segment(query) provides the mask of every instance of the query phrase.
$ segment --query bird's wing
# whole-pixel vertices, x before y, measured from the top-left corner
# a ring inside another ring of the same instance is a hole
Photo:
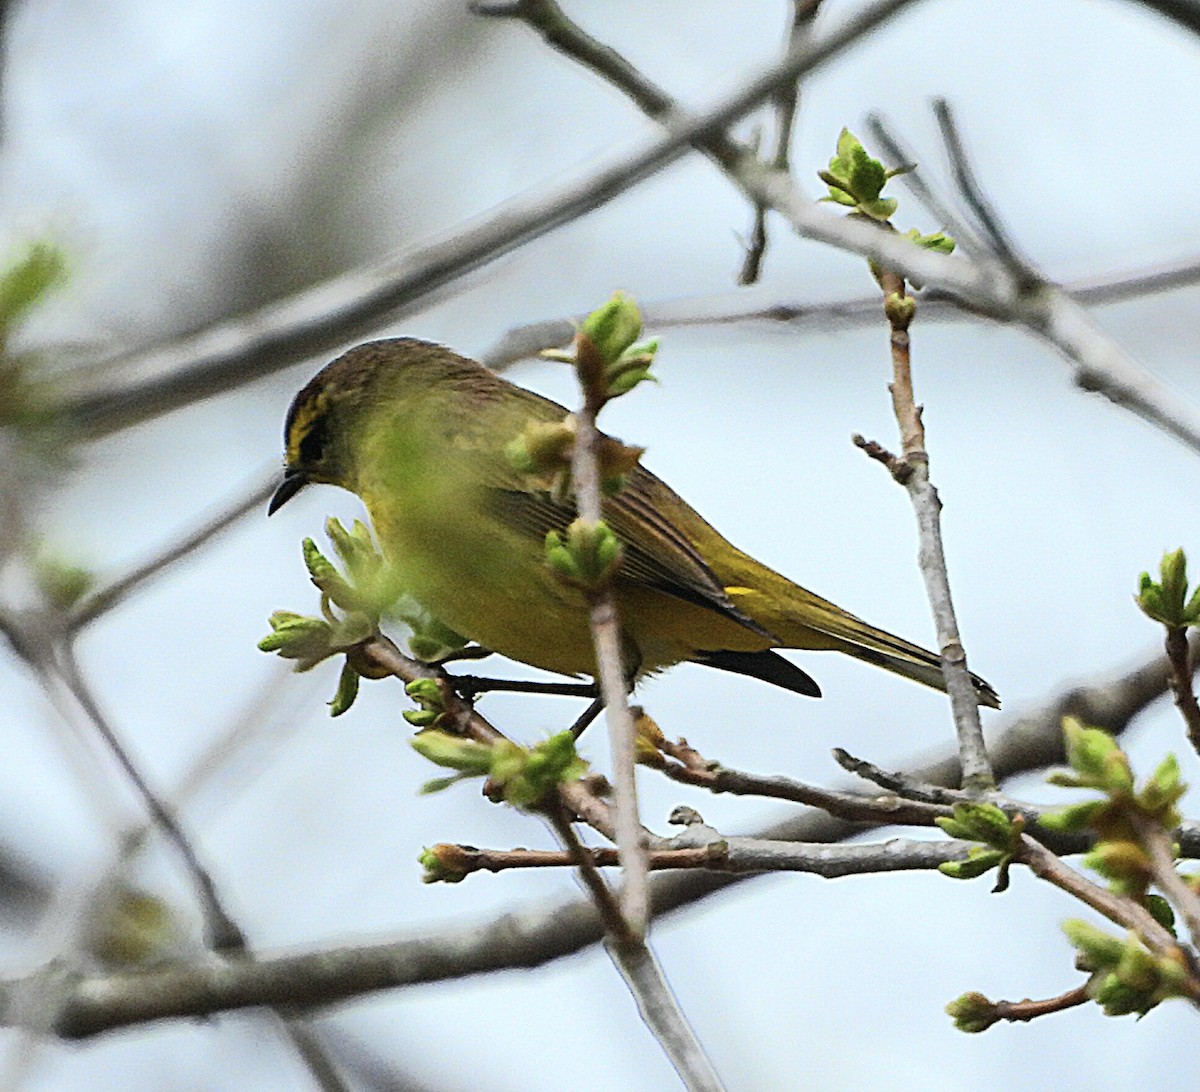
[[[655,493],[671,493],[666,485],[638,466],[618,494],[604,499],[604,517],[625,548],[620,577],[712,610],[771,640],[774,636],[733,604],[722,584],[693,543],[653,503]],[[562,532],[578,516],[572,503],[563,503],[547,493],[517,488],[493,488],[488,491],[489,505],[495,515],[515,530],[542,541],[550,530]],[[670,494],[679,505],[686,503]]]

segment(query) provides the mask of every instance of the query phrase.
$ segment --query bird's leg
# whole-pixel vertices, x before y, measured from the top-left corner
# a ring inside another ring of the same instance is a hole
[[[578,739],[590,724],[597,718],[604,708],[604,701],[597,695],[569,729],[574,738]]]

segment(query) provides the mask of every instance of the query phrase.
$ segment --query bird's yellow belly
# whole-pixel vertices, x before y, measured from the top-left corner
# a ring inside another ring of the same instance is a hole
[[[438,619],[462,635],[506,657],[561,674],[594,675],[595,660],[586,599],[580,591],[562,582],[546,565],[540,544],[516,535],[456,526],[453,533],[438,534],[433,527],[417,528],[388,519],[386,512],[371,512],[380,541],[399,570],[403,586]],[[695,657],[698,651],[724,649],[750,651],[769,647],[766,639],[714,611],[637,584],[624,582],[618,577],[614,585],[623,634],[640,675]]]

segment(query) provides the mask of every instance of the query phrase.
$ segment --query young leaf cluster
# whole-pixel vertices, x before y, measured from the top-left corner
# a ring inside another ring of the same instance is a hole
[[[1140,574],[1138,591],[1135,595],[1135,600],[1140,608],[1147,616],[1169,628],[1180,629],[1200,624],[1200,585],[1193,589],[1189,597],[1185,554],[1181,548],[1164,554],[1160,566],[1160,580],[1154,581],[1147,571]]]
[[[495,800],[502,800],[525,811],[538,810],[559,785],[583,777],[589,767],[576,753],[574,736],[568,731],[561,732],[531,747],[525,747],[508,740],[484,743],[432,728],[417,734],[410,742],[417,752],[435,764],[456,771],[453,775],[428,782],[423,789],[425,793],[440,791],[463,779],[482,776],[489,778],[488,795]]]
[[[945,862],[938,866],[940,871],[953,878],[970,879],[980,876],[994,868],[1000,869],[994,889],[997,893],[1006,890],[1009,884],[1009,870],[1025,829],[1025,820],[1019,815],[1010,819],[1003,811],[994,805],[985,803],[962,803],[954,805],[952,818],[941,817],[935,820],[938,826],[951,837],[983,843],[970,849],[966,860]]]
[[[1063,923],[1063,931],[1077,952],[1077,965],[1089,974],[1088,993],[1102,1008],[1106,1015],[1115,1016],[1133,1014],[1144,1015],[1163,1000],[1184,995],[1188,972],[1180,957],[1169,954],[1158,955],[1150,951],[1135,934],[1129,933],[1123,938],[1114,936],[1085,921],[1073,919]]]
[[[565,533],[549,531],[545,540],[545,555],[547,564],[561,581],[589,593],[594,592],[606,585],[619,568],[623,551],[620,541],[606,522],[577,519],[570,524]]]

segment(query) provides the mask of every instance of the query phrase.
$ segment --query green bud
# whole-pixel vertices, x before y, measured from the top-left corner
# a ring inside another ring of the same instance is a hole
[[[954,805],[952,818],[939,816],[935,821],[946,833],[953,837],[982,842],[1005,851],[1010,851],[1015,836],[1019,833],[1010,819],[1001,809],[991,804],[962,803]]]
[[[1126,889],[1123,893],[1128,893],[1131,886],[1144,885],[1150,873],[1150,862],[1145,852],[1137,843],[1122,839],[1100,841],[1093,849],[1083,856],[1081,863],[1095,871],[1105,878],[1120,884]]]
[[[427,883],[443,882],[450,883],[462,882],[466,874],[450,866],[439,852],[439,846],[425,848],[418,858],[423,870],[422,882]]]
[[[1079,919],[1070,919],[1062,923],[1061,928],[1071,944],[1082,956],[1086,962],[1086,968],[1093,971],[1115,968],[1119,963],[1125,951],[1125,941],[1106,932],[1089,923]]]
[[[942,862],[938,866],[938,870],[949,877],[959,879],[974,879],[995,868],[1000,866],[1009,858],[1009,854],[1001,850],[972,847],[966,860]]]
[[[437,730],[427,730],[419,733],[410,740],[410,744],[418,753],[435,764],[460,771],[466,774],[476,776],[488,774],[492,767],[493,747],[476,741]],[[433,713],[432,709],[417,711],[406,711],[405,718],[410,720],[409,712]]]
[[[1043,813],[1037,823],[1048,830],[1063,833],[1076,833],[1089,829],[1100,811],[1108,806],[1105,800],[1094,800],[1068,805],[1050,812]]]
[[[402,715],[407,722],[418,728],[430,728],[436,724],[441,714],[437,710],[419,709],[417,710],[403,710]]]
[[[337,689],[333,699],[330,703],[330,716],[337,717],[348,711],[355,701],[359,690],[360,675],[348,662],[343,665]]]
[[[586,773],[588,764],[576,754],[574,737],[568,731],[557,734],[529,749],[512,744],[494,747],[490,773],[491,781],[500,786],[503,797],[508,803],[525,810],[535,809],[562,783],[577,779]]]
[[[158,897],[124,883],[116,883],[109,889],[100,892],[92,908],[93,912],[84,940],[89,953],[109,967],[124,968],[140,966],[164,960],[183,937],[181,923],[168,903]]]
[[[559,471],[569,466],[576,435],[576,426],[574,416],[570,414],[565,420],[531,424],[519,435],[505,446],[504,451],[509,462],[519,473],[532,475]]]
[[[650,375],[648,367],[634,367],[619,370],[608,383],[606,390],[608,397],[613,398],[626,394],[644,381],[658,382],[655,376]]]
[[[75,605],[95,584],[95,575],[85,568],[71,563],[63,559],[45,554],[39,554],[35,566],[35,575],[39,589],[47,601],[55,608],[65,610]]]
[[[1127,757],[1120,749],[1111,735],[1099,729],[1084,727],[1077,718],[1065,717],[1063,724],[1068,762],[1079,776],[1079,784],[1100,789],[1110,794],[1124,794],[1133,791],[1133,778]]]
[[[999,1020],[995,1006],[986,996],[977,992],[967,992],[945,1006],[945,1011],[954,1021],[955,1026],[958,1030],[969,1033],[977,1033],[985,1031]]]
[[[623,551],[621,543],[604,521],[594,522],[578,519],[569,526],[565,535],[552,531],[548,533],[545,542],[545,554],[547,563],[561,579],[586,591],[595,591],[614,575],[619,565]]]
[[[1196,588],[1189,599],[1187,591],[1186,555],[1182,548],[1165,553],[1160,564],[1160,581],[1156,582],[1146,572],[1140,573],[1135,601],[1147,616],[1169,627],[1184,627],[1200,623],[1200,587]]]
[[[361,600],[355,590],[320,551],[311,538],[304,538],[302,546],[305,563],[313,584],[336,605],[346,610],[359,610]]]
[[[953,252],[956,245],[953,238],[941,232],[923,235],[915,229],[911,229],[904,236],[922,248],[940,253],[949,254]]]
[[[1143,787],[1139,795],[1138,804],[1145,812],[1171,828],[1177,826],[1180,818],[1174,806],[1187,790],[1186,784],[1182,782],[1179,764],[1174,754],[1167,754]]]
[[[443,709],[444,697],[441,685],[437,679],[431,678],[419,678],[408,682],[405,686],[405,692],[424,707],[439,710]]]
[[[915,314],[916,301],[913,297],[892,292],[885,298],[885,315],[892,327],[902,330],[907,330]]]
[[[260,640],[257,647],[263,652],[277,652],[282,658],[296,660],[298,672],[307,670],[336,651],[332,643],[334,630],[324,619],[306,616],[286,611],[276,611],[268,618],[273,631]]]
[[[1153,1006],[1153,1002],[1144,990],[1129,986],[1115,973],[1109,973],[1100,978],[1093,990],[1094,999],[1101,1005],[1106,1015],[1115,1016],[1147,1013]]]
[[[617,291],[606,304],[591,313],[582,323],[580,333],[586,336],[599,353],[605,364],[614,362],[637,341],[642,331],[642,320],[640,312],[634,300],[627,294]]]

